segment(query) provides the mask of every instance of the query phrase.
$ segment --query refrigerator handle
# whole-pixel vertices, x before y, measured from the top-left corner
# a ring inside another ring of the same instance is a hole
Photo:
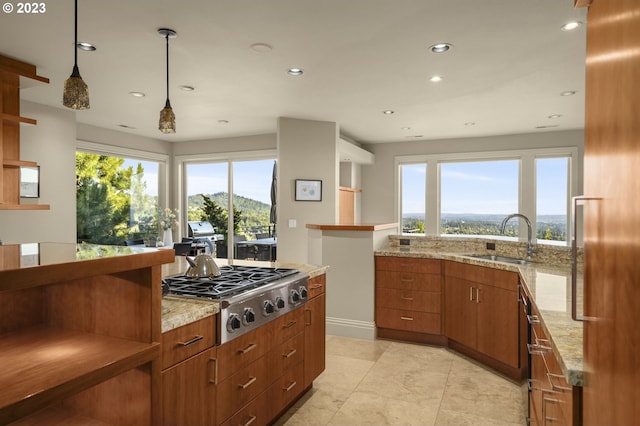
[[[573,321],[585,321],[589,319],[584,316],[578,316],[577,311],[577,293],[578,257],[577,234],[578,229],[577,218],[577,211],[579,206],[583,206],[587,201],[602,200],[598,197],[593,197],[577,196],[572,198],[572,215],[573,225],[572,248],[572,253],[571,258],[572,262],[571,281],[571,293],[572,299],[571,314]],[[583,294],[584,292],[584,283],[583,285]]]

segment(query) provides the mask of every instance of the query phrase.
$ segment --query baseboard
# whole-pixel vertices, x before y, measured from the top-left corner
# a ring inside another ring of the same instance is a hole
[[[375,323],[373,322],[360,321],[333,317],[326,317],[326,334],[370,340],[374,340],[376,334]]]

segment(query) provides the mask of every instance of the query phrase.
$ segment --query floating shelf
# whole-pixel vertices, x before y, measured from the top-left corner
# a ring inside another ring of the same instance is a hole
[[[25,117],[17,116],[11,114],[3,113],[2,114],[2,120],[5,121],[16,122],[22,124],[37,125],[37,120]]]
[[[37,167],[37,162],[20,160],[9,160],[5,159],[4,161],[3,159],[3,167],[13,168],[13,167],[17,168],[18,167]]]
[[[0,204],[0,210],[50,210],[50,205],[46,204]]]

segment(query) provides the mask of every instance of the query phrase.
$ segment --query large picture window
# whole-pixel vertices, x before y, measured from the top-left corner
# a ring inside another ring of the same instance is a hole
[[[511,213],[525,214],[531,221],[534,234],[539,243],[558,244],[567,244],[569,240],[568,210],[570,197],[576,194],[576,180],[571,164],[578,154],[575,148],[549,149],[438,155],[418,155],[397,157],[396,162],[399,185],[399,198],[398,209],[403,233],[417,233],[429,235],[460,235],[514,239],[526,237],[526,229],[521,221],[515,220],[509,222],[502,236],[499,231],[500,222]]]
[[[77,238],[78,242],[121,245],[143,240],[151,236],[156,237],[158,233],[157,215],[159,203],[159,172],[162,162],[101,153],[76,151],[76,204]]]

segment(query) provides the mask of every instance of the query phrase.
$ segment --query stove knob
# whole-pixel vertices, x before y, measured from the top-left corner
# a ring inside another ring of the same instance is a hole
[[[306,287],[302,286],[299,288],[299,292],[302,299],[306,299],[308,295],[308,292]]]
[[[286,303],[285,302],[281,297],[277,297],[275,301],[276,309],[279,310],[284,308]]]
[[[233,332],[241,327],[241,322],[238,314],[232,313],[229,317],[227,323],[227,328],[228,332],[233,333]]]
[[[267,316],[275,312],[275,307],[274,303],[270,300],[265,300],[263,303],[263,313],[266,317]]]
[[[255,321],[255,313],[253,309],[254,308],[245,308],[242,320],[242,323],[247,326]]]
[[[290,303],[293,304],[297,304],[300,300],[300,294],[298,290],[292,289],[290,292]]]

